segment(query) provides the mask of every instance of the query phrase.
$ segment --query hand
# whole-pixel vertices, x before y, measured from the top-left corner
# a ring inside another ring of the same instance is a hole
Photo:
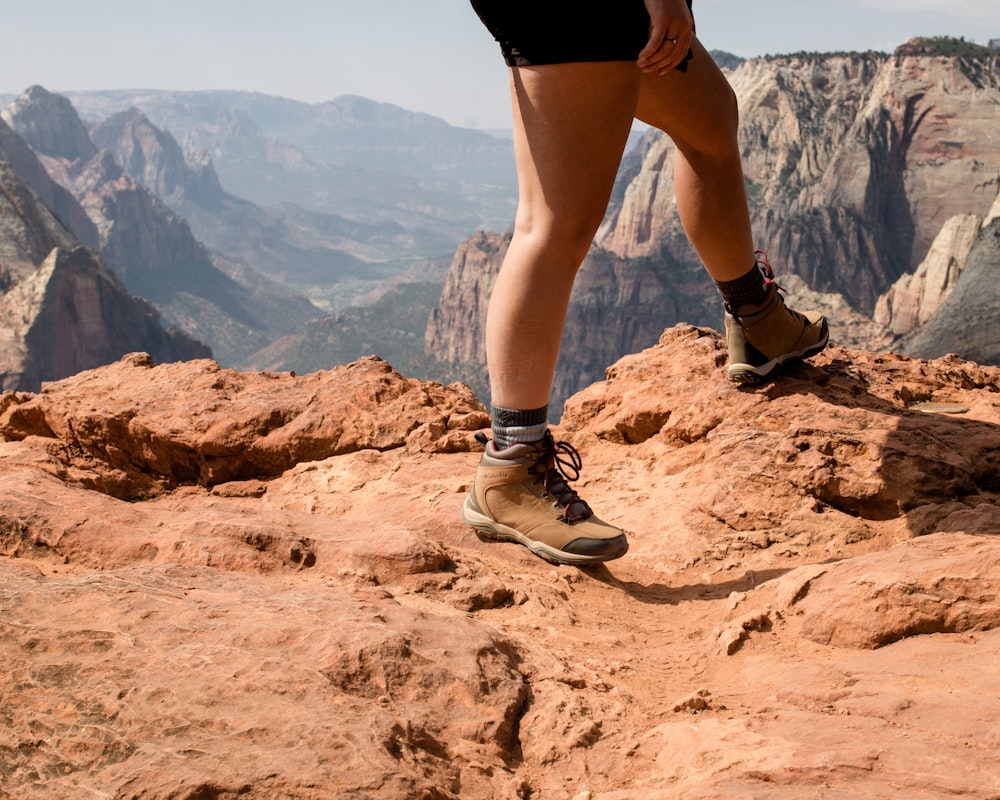
[[[678,65],[687,56],[694,36],[694,20],[685,0],[644,0],[651,21],[650,34],[647,44],[639,54],[637,64],[644,72],[664,75]]]

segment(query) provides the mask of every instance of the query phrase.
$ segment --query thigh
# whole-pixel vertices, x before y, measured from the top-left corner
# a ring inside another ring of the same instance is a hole
[[[514,122],[514,146],[520,189],[519,226],[544,224],[578,229],[578,236],[586,236],[586,228],[596,230],[603,216],[636,110],[642,74],[632,61],[559,64],[511,68],[511,86]]]
[[[643,74],[636,115],[640,120],[667,133],[682,150],[713,151],[730,149],[737,133],[738,114],[736,97],[727,79],[700,42],[696,38],[692,44],[692,57],[685,72],[674,71],[661,76]]]

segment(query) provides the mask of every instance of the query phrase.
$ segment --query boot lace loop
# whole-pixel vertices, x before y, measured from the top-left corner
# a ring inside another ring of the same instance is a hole
[[[759,249],[755,251],[755,265],[762,274],[764,278],[765,286],[776,285],[778,291],[782,292],[786,291],[781,286],[777,284],[771,265],[770,265],[766,251]]]
[[[777,291],[785,295],[786,291],[775,279],[772,267],[769,263],[766,251],[762,250],[755,250],[756,263],[755,265],[761,272],[764,278],[765,286],[775,285]],[[808,324],[807,318],[799,312],[786,306],[786,311],[792,316],[804,324]]]

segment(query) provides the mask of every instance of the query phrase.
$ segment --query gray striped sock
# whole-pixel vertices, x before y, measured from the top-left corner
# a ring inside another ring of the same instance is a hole
[[[529,410],[515,410],[492,406],[492,430],[494,441],[494,447],[498,450],[506,449],[514,444],[535,442],[543,438],[548,428],[548,405],[541,408]]]

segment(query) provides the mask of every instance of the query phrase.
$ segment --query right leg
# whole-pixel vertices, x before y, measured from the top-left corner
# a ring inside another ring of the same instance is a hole
[[[519,184],[519,204],[513,237],[491,297],[487,322],[486,347],[493,404],[510,409],[535,409],[547,405],[574,278],[604,215],[631,125],[638,97],[641,72],[629,61],[561,64],[511,68],[515,158]]]
[[[819,313],[800,314],[786,307],[765,259],[755,259],[737,135],[738,122],[736,98],[731,86],[698,40],[693,41],[694,57],[686,71],[644,76],[638,107],[638,117],[666,132],[675,141],[675,192],[682,223],[696,251],[726,300],[725,322],[729,352],[728,377],[737,382],[756,382],[777,370],[784,363],[811,356],[823,349],[828,339],[827,323]]]
[[[547,430],[546,410],[574,279],[604,215],[637,104],[641,74],[632,62],[578,62],[511,69],[515,156],[519,182],[519,204],[513,238],[493,290],[487,320],[487,351],[494,419],[494,442],[488,442],[462,515],[483,537],[518,542],[549,561],[567,564],[595,563],[619,557],[629,549],[624,532],[599,520],[569,485],[578,475],[581,460],[572,445],[554,442]],[[497,424],[500,416],[519,422]]]

